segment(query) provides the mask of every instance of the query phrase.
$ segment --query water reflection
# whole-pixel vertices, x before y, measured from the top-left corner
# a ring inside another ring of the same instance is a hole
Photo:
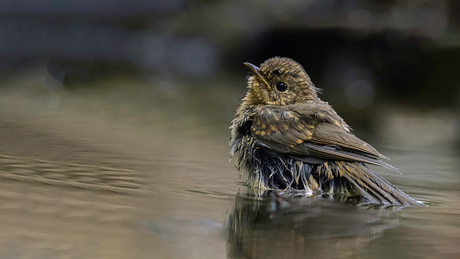
[[[398,221],[393,212],[399,208],[393,207],[374,207],[354,206],[353,201],[345,202],[327,198],[294,198],[284,197],[282,193],[270,192],[256,195],[249,190],[244,194],[240,193],[236,196],[234,208],[228,215],[227,221],[228,237],[227,245],[229,258],[290,258],[306,256],[313,258],[347,257],[359,253],[362,247],[377,238],[382,237],[384,230],[398,227]]]

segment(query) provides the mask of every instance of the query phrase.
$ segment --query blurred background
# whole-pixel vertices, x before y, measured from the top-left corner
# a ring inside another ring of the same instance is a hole
[[[0,232],[0,258],[259,258],[304,256],[350,258],[406,258],[412,256],[427,258],[457,258],[460,254],[457,244],[460,240],[459,166],[460,120],[460,21],[460,2],[452,0],[418,1],[380,0],[373,1],[307,0],[267,1],[103,0],[99,1],[81,0],[0,0],[0,7]],[[287,210],[283,203],[268,194],[258,198],[244,187],[228,156],[229,125],[245,91],[248,71],[243,62],[258,64],[273,56],[289,57],[301,63],[317,87],[324,89],[320,97],[331,104],[361,138],[375,146],[406,173],[397,176],[378,167],[377,172],[429,207],[386,211],[345,206],[331,201],[293,202]],[[333,250],[323,254],[325,247]]]

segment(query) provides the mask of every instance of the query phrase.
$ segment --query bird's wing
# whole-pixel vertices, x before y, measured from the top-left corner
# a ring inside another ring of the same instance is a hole
[[[310,141],[317,144],[323,145],[327,145],[338,146],[343,150],[347,150],[357,152],[361,152],[365,155],[375,158],[382,158],[383,156],[373,147],[369,144],[361,140],[351,133],[347,132],[342,129],[330,124],[322,122],[317,123]]]
[[[251,131],[258,141],[265,145],[273,151],[308,162],[313,158],[324,160],[355,161],[377,165],[399,172],[401,170],[380,160],[383,156],[369,144],[361,140],[348,131],[347,133],[347,128],[334,125],[327,121],[315,116],[307,116],[303,113],[299,113],[286,106],[277,107],[271,106],[260,106],[255,111]]]

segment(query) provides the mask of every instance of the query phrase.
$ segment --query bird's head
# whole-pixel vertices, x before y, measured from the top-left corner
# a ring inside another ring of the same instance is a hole
[[[248,80],[248,92],[245,98],[246,102],[251,105],[285,105],[294,104],[317,99],[317,90],[308,75],[300,64],[289,58],[274,57],[267,60],[258,67],[250,63],[243,63],[252,70],[253,74]]]

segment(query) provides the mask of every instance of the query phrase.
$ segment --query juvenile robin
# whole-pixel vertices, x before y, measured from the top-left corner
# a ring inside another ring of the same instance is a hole
[[[322,193],[337,197],[362,197],[369,203],[408,206],[418,204],[415,200],[383,178],[369,169],[368,164],[384,167],[394,171],[401,170],[381,160],[386,158],[370,145],[355,136],[347,124],[328,103],[321,100],[317,94],[318,90],[300,64],[289,58],[275,57],[267,60],[258,67],[249,63],[245,63],[254,73],[248,80],[248,91],[237,111],[231,127],[230,155],[240,173],[244,174],[250,186],[263,189],[299,190],[318,194]]]

